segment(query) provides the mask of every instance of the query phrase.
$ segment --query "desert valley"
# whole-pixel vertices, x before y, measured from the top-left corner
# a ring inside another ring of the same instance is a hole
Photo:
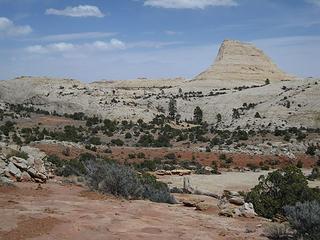
[[[217,58],[212,66],[191,80],[178,78],[154,80],[144,79],[116,81],[104,81],[87,84],[71,79],[38,78],[25,76],[0,82],[1,112],[1,178],[2,186],[0,190],[1,222],[0,236],[4,239],[119,239],[126,238],[133,239],[166,237],[180,239],[267,239],[264,228],[271,222],[258,215],[247,194],[259,181],[259,177],[283,167],[296,166],[309,178],[309,187],[320,187],[319,175],[320,105],[320,79],[301,79],[288,75],[279,69],[263,52],[252,45],[232,40],[225,40],[221,45]],[[132,184],[138,184],[135,173],[147,176],[147,192],[135,193]],[[100,161],[125,167],[111,170],[105,181],[98,173],[106,166],[100,165]],[[154,203],[136,198],[166,203]]]
[[[272,58],[252,42],[227,39],[219,43],[218,52],[210,52],[215,59],[209,67],[189,78],[180,77],[164,78],[159,77],[122,80],[105,79],[87,82],[71,78],[50,77],[50,64],[43,69],[49,72],[47,76],[22,76],[0,80],[0,240],[54,240],[151,239],[284,240],[320,240],[320,77],[303,77],[283,71]],[[80,59],[79,73],[86,71],[85,63],[88,56],[98,49],[97,62],[98,66],[100,54],[115,51],[129,51],[137,46],[152,46],[151,42],[126,44],[116,39],[106,42],[100,40],[90,44],[84,40],[113,36],[119,33],[92,32],[63,34],[39,37],[41,44],[19,49],[25,54],[35,54],[25,58],[33,64],[34,59],[66,61],[64,71],[75,71],[68,68]],[[143,2],[142,9],[153,9],[155,18],[162,18],[161,11],[202,11],[199,18],[208,17],[217,7],[240,8],[238,0],[216,1],[145,0],[129,2],[135,6]],[[43,17],[95,18],[99,21],[110,16],[95,6],[81,5],[60,10],[48,7]],[[4,17],[0,17],[0,42],[9,37],[29,34],[33,31],[30,26],[19,26]],[[186,71],[196,62],[191,56],[183,64]],[[123,68],[123,72],[133,70],[122,65],[126,61],[116,61],[114,68]],[[167,31],[167,37],[187,36],[182,32]],[[152,58],[143,61],[147,73],[150,62],[158,62]],[[33,41],[32,37],[18,40],[17,45]],[[81,28],[100,26],[96,21],[88,25],[82,23]],[[279,45],[287,49],[286,38],[282,38]],[[67,41],[49,45],[51,39]],[[114,70],[107,67],[100,67],[102,73]],[[294,38],[294,51],[299,50],[295,44],[301,38]],[[187,27],[196,33],[198,25]],[[12,57],[8,63],[12,64],[20,58]],[[167,52],[173,56],[175,49],[170,47]],[[26,61],[25,66],[19,69],[29,73]],[[154,48],[163,48],[162,43],[157,42]],[[240,26],[225,24],[226,29]],[[77,44],[67,43],[74,39],[79,40]],[[316,6],[318,1],[305,1]],[[70,24],[63,20],[59,27]],[[308,46],[302,46],[300,56]],[[155,34],[151,30],[142,35]],[[246,22],[244,29],[252,26]],[[278,25],[280,29],[290,26]],[[181,44],[174,41],[169,45]]]

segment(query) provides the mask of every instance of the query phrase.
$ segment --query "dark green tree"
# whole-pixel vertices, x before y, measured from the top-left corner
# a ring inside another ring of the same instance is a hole
[[[299,202],[313,201],[314,200],[320,201],[320,191],[316,189],[310,188],[309,189],[307,180],[300,169],[295,166],[289,166],[283,169],[280,169],[270,173],[266,176],[263,175],[259,177],[259,183],[248,194],[246,198],[246,202],[252,202],[257,213],[262,216],[267,218],[271,218],[278,214],[284,215],[284,206],[288,205],[292,206]]]
[[[222,121],[222,117],[220,113],[219,112],[216,116],[217,120],[217,122],[221,122]]]
[[[177,103],[175,99],[173,98],[171,98],[169,102],[169,117],[173,120],[175,119],[177,112]]]
[[[194,110],[194,122],[197,124],[201,124],[203,119],[203,113],[200,107],[198,105]]]

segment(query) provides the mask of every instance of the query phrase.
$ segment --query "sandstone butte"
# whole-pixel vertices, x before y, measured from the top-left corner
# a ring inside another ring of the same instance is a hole
[[[264,81],[268,79],[272,81],[289,80],[293,80],[296,78],[289,75],[284,72],[261,50],[255,47],[253,44],[240,42],[235,40],[224,40],[220,48],[213,65],[203,72],[198,75],[194,80],[220,80],[225,81],[234,80],[257,81]]]

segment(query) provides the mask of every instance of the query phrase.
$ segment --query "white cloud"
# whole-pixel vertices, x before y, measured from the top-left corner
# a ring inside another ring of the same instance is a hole
[[[182,44],[184,42],[176,41],[170,42],[152,41],[139,41],[141,42],[136,42],[128,44],[128,48],[153,48],[157,49],[169,46]]]
[[[110,42],[100,41],[96,41],[91,44],[86,45],[89,46],[92,50],[92,48],[96,50],[109,50],[122,49],[122,50],[126,48],[126,47],[125,43],[117,39],[111,39]]]
[[[170,36],[177,35],[181,34],[181,32],[174,31],[170,30],[167,30],[163,32],[165,33],[165,34]]]
[[[55,9],[51,8],[46,10],[46,14],[49,15],[57,15],[75,17],[103,17],[105,16],[100,10],[97,6],[85,5],[78,5],[80,6],[72,7],[69,6],[62,10]]]
[[[28,25],[21,26],[17,25],[16,25],[9,19],[4,17],[0,17],[0,36],[19,36],[28,34],[32,32],[32,28]]]
[[[136,42],[126,43],[120,40],[114,38],[109,41],[99,41],[89,42],[81,44],[74,44],[63,42],[54,43],[45,45],[34,45],[26,47],[25,50],[30,53],[41,54],[67,53],[80,54],[90,54],[96,52],[98,53],[102,51],[109,51],[131,49],[144,49],[142,48],[158,49],[170,46],[182,44],[184,42],[174,41],[170,42],[152,41],[142,41]]]
[[[121,50],[126,48],[126,47],[125,43],[117,39],[112,39],[109,41],[96,41],[91,43],[77,44],[66,43],[64,42],[54,43],[46,45],[35,45],[25,48],[26,51],[30,53],[41,54],[63,53],[68,53],[73,52],[79,54],[77,53],[92,51],[101,51]]]
[[[61,42],[59,43],[55,43],[47,45],[35,45],[27,47],[26,50],[27,51],[31,53],[43,54],[48,53],[61,52],[65,52],[70,51],[75,49],[75,45],[74,45],[70,43]]]
[[[320,7],[320,0],[306,0],[308,3],[315,4],[315,5]]]
[[[159,7],[164,8],[185,9],[205,9],[206,7],[215,6],[236,6],[239,4],[234,0],[145,0],[144,3],[145,6]]]
[[[92,39],[103,38],[112,36],[117,35],[117,33],[107,32],[85,32],[81,33],[77,33],[63,34],[50,35],[42,37],[36,40],[49,41],[66,41],[75,40],[88,39]]]

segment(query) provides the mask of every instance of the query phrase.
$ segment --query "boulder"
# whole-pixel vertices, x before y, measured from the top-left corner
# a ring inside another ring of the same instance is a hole
[[[234,213],[233,209],[225,208],[226,209],[221,209],[219,213],[219,216],[232,217],[234,217]]]
[[[182,202],[184,206],[189,207],[195,207],[201,203],[201,200],[197,200],[189,199],[191,200],[187,199],[189,200],[185,200]]]
[[[241,207],[237,208],[237,210],[236,214],[239,216],[247,217],[248,218],[253,218],[257,215],[254,209],[254,207],[252,203],[244,203]]]
[[[5,170],[6,166],[6,162],[0,159],[0,176]]]
[[[14,182],[12,180],[6,177],[2,176],[1,178],[0,176],[0,185],[10,185]]]
[[[14,156],[10,158],[9,161],[11,162],[17,167],[22,170],[27,170],[29,167],[28,162],[24,159],[17,157]]]
[[[10,162],[7,167],[9,172],[15,177],[18,179],[22,178],[21,177],[22,172],[21,172],[19,168],[18,168],[11,162]]]
[[[41,180],[43,180],[38,182],[46,181],[47,180],[47,176],[45,174],[38,172],[37,172],[35,168],[29,168],[27,171],[30,175],[32,177],[35,179],[36,178]]]
[[[196,209],[196,210],[201,211],[206,211],[211,208],[212,208],[212,205],[204,203],[199,203],[195,205]]]
[[[236,197],[240,197],[240,194],[236,191],[234,191],[224,190],[223,196],[227,197],[228,198]]]
[[[244,204],[245,202],[243,198],[239,197],[233,197],[229,199],[229,202],[232,204],[239,205],[240,206]]]
[[[46,156],[46,154],[38,149],[33,147],[27,146],[22,146],[21,149],[21,151],[25,152],[30,156],[28,157],[33,157],[33,159],[39,159],[41,160],[45,158]]]
[[[43,160],[41,159],[35,159],[34,162],[34,167],[36,170],[37,171],[41,173],[45,173],[46,171]]]
[[[32,177],[26,172],[22,172],[21,177],[21,181],[23,182],[27,182],[32,181]]]

